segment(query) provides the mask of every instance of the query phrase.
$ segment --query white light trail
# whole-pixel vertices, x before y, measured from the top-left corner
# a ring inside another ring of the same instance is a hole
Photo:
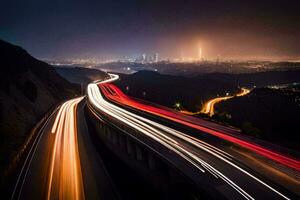
[[[51,199],[56,198],[58,193],[59,199],[73,199],[75,200],[84,199],[84,193],[79,156],[77,138],[76,115],[76,108],[78,104],[84,97],[79,97],[66,102],[61,106],[59,111],[56,117],[55,122],[50,133],[55,134],[55,139],[52,154],[50,165],[49,178],[48,184],[47,199]]]
[[[203,172],[205,172],[204,168],[211,173],[214,177],[220,178],[224,181],[244,197],[247,199],[255,199],[224,174],[198,156],[194,152],[190,151],[188,147],[169,137],[167,134],[174,136],[198,148],[223,161],[243,173],[265,186],[285,199],[289,199],[289,198],[245,170],[233,163],[231,155],[221,150],[198,139],[193,138],[181,132],[168,127],[130,112],[111,103],[105,100],[100,92],[99,87],[95,84],[89,84],[87,89],[89,102],[98,110],[105,113],[110,116],[137,130],[147,136],[158,142],[167,148],[173,151]],[[104,83],[111,82],[118,79],[117,75],[110,74],[111,79],[99,83]]]

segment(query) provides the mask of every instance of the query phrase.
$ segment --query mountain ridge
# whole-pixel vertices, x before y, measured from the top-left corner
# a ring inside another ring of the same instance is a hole
[[[0,39],[0,176],[1,180],[0,185],[5,181],[5,175],[7,167],[15,156],[24,143],[34,125],[52,108],[60,102],[64,100],[79,95],[79,86],[70,83],[58,74],[56,72],[52,66],[33,57],[25,50],[19,46],[13,45]]]

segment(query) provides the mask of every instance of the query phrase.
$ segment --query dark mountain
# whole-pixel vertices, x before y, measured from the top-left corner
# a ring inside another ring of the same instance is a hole
[[[217,112],[215,118],[218,120],[224,121],[234,126],[242,128],[243,132],[246,134],[279,144],[291,148],[299,150],[300,134],[299,122],[300,108],[299,103],[300,93],[300,89],[281,89],[261,88],[257,88],[247,95],[242,97],[234,98],[227,100],[216,105]],[[231,116],[226,119],[225,116]]]
[[[143,99],[163,105],[170,107],[173,107],[176,102],[180,102],[183,107],[190,110],[197,111],[200,109],[202,103],[208,99],[214,97],[218,95],[224,95],[228,92],[232,93],[238,90],[237,85],[231,83],[227,83],[221,80],[213,80],[202,77],[189,78],[185,77],[168,75],[163,75],[156,72],[146,71],[140,71],[136,73],[131,75],[121,75],[121,80],[115,83],[124,91],[127,92],[128,95]]]
[[[59,74],[72,83],[74,83],[86,85],[93,81],[106,78],[107,77],[108,77],[107,73],[104,72],[96,69],[92,69],[80,67],[55,67],[55,69]]]
[[[152,71],[140,71],[131,75],[121,74],[121,81],[116,83],[119,87],[129,95],[147,100],[170,107],[173,107],[176,102],[179,102],[186,108],[193,111],[198,110],[202,103],[213,97],[214,98],[218,95],[222,96],[228,92],[230,93],[237,92],[239,86],[252,88],[253,86],[260,87],[269,85],[282,84],[296,82],[300,82],[300,70],[289,70],[287,71],[273,71],[253,73],[237,74],[216,73],[212,73],[191,77],[165,75]]]
[[[34,58],[30,55],[22,48],[8,43],[4,41],[0,40],[0,165],[1,179],[8,165],[22,146],[28,136],[30,131],[37,122],[53,107],[63,100],[73,97],[79,93],[79,87],[70,83],[59,75],[56,72],[53,67],[45,63]]]

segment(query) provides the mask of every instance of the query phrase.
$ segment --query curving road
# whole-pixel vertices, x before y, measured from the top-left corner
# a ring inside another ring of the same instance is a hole
[[[241,88],[241,92],[237,94],[234,96],[230,96],[218,97],[210,100],[206,103],[203,106],[202,111],[201,109],[200,113],[208,114],[209,116],[213,116],[215,112],[215,108],[214,110],[215,104],[219,103],[223,101],[225,101],[232,98],[236,96],[239,97],[244,96],[250,93],[250,90],[245,88]]]
[[[72,199],[76,200],[83,199],[118,199],[118,195],[107,172],[89,135],[85,122],[83,110],[85,104],[84,97],[79,97],[65,102],[56,109],[53,112],[39,130],[36,137],[18,176],[11,199]]]
[[[298,199],[300,194],[300,161],[284,155],[255,142],[250,138],[245,137],[233,128],[221,126],[217,124],[182,114],[173,110],[147,102],[131,98],[124,94],[121,90],[111,83],[119,78],[117,75],[110,74],[110,78],[106,80],[89,84],[87,90],[87,98],[80,97],[67,101],[55,109],[38,131],[17,179],[11,199],[118,199],[119,195],[115,188],[102,160],[89,134],[85,121],[84,108],[88,109],[99,117],[103,115],[111,117],[111,123],[116,122],[135,131],[142,142],[169,161],[174,164],[197,184],[202,185],[204,180],[218,192],[228,199]],[[186,171],[186,165],[190,170]],[[86,102],[90,106],[85,106]]]
[[[229,198],[233,198],[233,190],[242,197],[248,199],[291,199],[298,195],[300,183],[299,178],[300,162],[292,158],[283,155],[254,143],[249,139],[242,136],[235,130],[191,117],[182,115],[179,113],[130,98],[123,93],[115,86],[109,82],[116,80],[119,76],[111,74],[111,80],[109,81],[91,84],[88,87],[88,98],[91,105],[97,110],[137,130],[144,135],[158,143],[183,158],[196,168],[202,173],[207,173],[221,181],[227,186],[232,189],[222,193]],[[175,129],[164,124],[166,119],[186,127],[195,129],[199,131],[199,137],[192,137],[187,133]],[[224,140],[228,142],[224,144]]]

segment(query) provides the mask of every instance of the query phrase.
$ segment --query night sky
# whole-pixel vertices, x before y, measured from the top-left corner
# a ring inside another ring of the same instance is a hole
[[[79,0],[29,0],[23,1],[9,0],[1,0],[0,13],[0,38],[22,46],[35,56],[39,58],[59,59],[72,58],[94,58],[103,59],[127,56],[136,56],[142,53],[152,54],[158,52],[162,57],[169,58],[184,56],[190,57],[197,56],[198,48],[202,48],[203,56],[209,58],[220,56],[226,58],[266,58],[270,59],[287,58],[300,58],[300,2],[287,0],[277,1],[262,1],[248,0],[232,1],[226,0],[222,1],[210,0],[206,1],[196,0],[163,0],[159,1],[151,0]]]

